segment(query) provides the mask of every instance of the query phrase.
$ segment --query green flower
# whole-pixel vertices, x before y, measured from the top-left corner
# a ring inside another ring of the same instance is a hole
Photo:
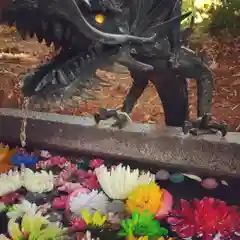
[[[154,215],[153,214],[149,214],[148,211],[145,211],[141,214],[137,213],[139,212],[134,212],[132,215],[130,219],[122,220],[121,223],[122,230],[119,233],[120,236],[140,236],[159,237],[164,236],[168,234],[168,230],[166,228],[162,228],[157,220],[154,219]]]

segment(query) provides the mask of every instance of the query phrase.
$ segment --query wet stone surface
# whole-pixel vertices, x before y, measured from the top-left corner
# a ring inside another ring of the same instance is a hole
[[[15,235],[10,236],[6,234],[17,234],[7,227],[10,220],[17,216],[17,222],[22,222],[22,227],[30,221],[34,222],[38,214],[47,218],[47,221],[58,226],[60,233],[61,227],[66,227],[68,232],[64,234],[63,239],[112,239],[145,239],[190,239],[217,239],[221,235],[222,239],[238,239],[240,231],[240,179],[225,176],[218,178],[203,174],[198,176],[189,172],[181,172],[177,169],[159,169],[155,167],[149,167],[140,163],[132,164],[125,161],[125,165],[121,163],[121,159],[117,162],[112,159],[102,159],[90,156],[79,156],[63,153],[57,153],[42,151],[18,149],[10,153],[12,147],[8,148],[4,145],[0,145],[0,182],[1,186],[0,191],[0,233],[14,239]],[[38,164],[30,169],[11,165],[13,158],[15,165],[18,158],[18,165],[35,161],[37,157]],[[1,166],[10,164],[14,171],[4,176],[6,168]],[[29,233],[37,237],[37,232]],[[136,238],[131,238],[130,232]],[[59,239],[55,237],[45,239]],[[211,226],[207,223],[211,222]]]

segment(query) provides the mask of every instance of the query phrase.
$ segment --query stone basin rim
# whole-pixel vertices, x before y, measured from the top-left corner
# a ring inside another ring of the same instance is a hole
[[[142,162],[145,164],[152,164],[160,167],[169,166],[176,167],[182,169],[197,171],[202,171],[216,175],[226,174],[230,176],[236,176],[240,177],[240,133],[229,132],[224,140],[218,136],[212,135],[208,135],[196,137],[184,135],[179,128],[161,128],[153,124],[143,124],[133,123],[124,129],[120,130],[109,128],[109,122],[96,127],[92,118],[84,117],[78,117],[66,115],[28,111],[27,116],[28,120],[27,127],[27,144],[39,146],[43,148],[61,150],[72,152],[82,152],[94,155],[114,157],[114,158],[129,159],[136,162]],[[0,111],[0,141],[4,141],[19,144],[19,137],[21,121],[24,116],[24,111],[17,109],[10,109],[2,108]]]

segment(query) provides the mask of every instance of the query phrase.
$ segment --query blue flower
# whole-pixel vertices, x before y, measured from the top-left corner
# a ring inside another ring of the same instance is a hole
[[[10,162],[14,165],[19,166],[23,165],[27,167],[31,167],[35,166],[38,161],[39,161],[39,157],[35,156],[32,156],[28,154],[24,153],[17,153],[15,154],[14,154],[10,160]]]

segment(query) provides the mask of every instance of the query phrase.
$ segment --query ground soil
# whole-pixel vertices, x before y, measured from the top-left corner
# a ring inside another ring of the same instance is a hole
[[[202,42],[202,48],[208,55],[214,75],[214,99],[212,112],[214,117],[219,121],[224,121],[228,123],[232,131],[240,131],[240,38],[231,39],[226,41],[219,41],[209,38]],[[19,78],[30,69],[34,68],[52,54],[52,49],[49,50],[44,44],[40,44],[34,39],[26,41],[22,41],[15,31],[15,29],[9,29],[5,27],[0,27],[0,107],[8,107],[17,108],[21,107],[21,98],[19,98]],[[92,94],[96,96],[95,100],[82,101],[76,106],[65,106],[64,110],[49,109],[49,111],[57,111],[66,114],[87,115],[92,114],[98,111],[100,106],[111,108],[120,107],[131,83],[131,79],[128,73],[115,73],[103,71],[99,71],[98,75],[106,80],[107,84]],[[163,110],[153,85],[149,86],[140,99],[137,104],[132,115],[133,120],[139,122],[164,124],[164,115]],[[193,117],[195,117],[196,109],[196,87],[193,80],[189,85],[190,110]]]

